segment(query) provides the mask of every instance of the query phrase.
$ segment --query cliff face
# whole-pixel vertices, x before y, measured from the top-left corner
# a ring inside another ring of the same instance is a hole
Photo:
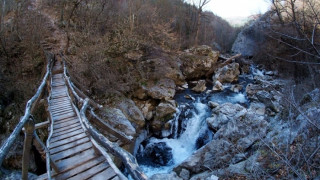
[[[236,54],[240,53],[244,56],[251,57],[257,54],[261,48],[260,45],[264,40],[263,30],[264,18],[265,17],[261,17],[255,21],[252,22],[239,33],[232,47],[231,51]]]

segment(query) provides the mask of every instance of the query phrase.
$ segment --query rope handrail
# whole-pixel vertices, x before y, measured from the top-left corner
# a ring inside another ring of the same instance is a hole
[[[128,170],[133,179],[138,180],[144,180],[148,179],[139,166],[136,160],[136,158],[125,150],[121,148],[117,145],[111,142],[94,128],[90,125],[90,123],[85,114],[86,111],[88,107],[88,103],[89,99],[87,98],[86,98],[80,111],[80,118],[87,130],[93,138],[109,152],[115,156],[121,159],[125,166]]]
[[[42,92],[46,84],[46,80],[48,79],[51,69],[53,61],[53,59],[52,59],[48,62],[47,67],[46,74],[45,74],[43,79],[35,94],[27,103],[25,109],[25,113],[23,117],[22,117],[9,137],[1,147],[0,150],[0,166],[2,166],[2,164],[5,158],[13,144],[17,137],[21,131],[23,127],[29,119],[31,115],[31,109],[35,101],[38,99]]]

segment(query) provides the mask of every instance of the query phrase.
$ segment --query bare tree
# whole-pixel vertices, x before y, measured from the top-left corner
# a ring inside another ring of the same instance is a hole
[[[197,21],[196,28],[195,39],[194,44],[197,45],[198,45],[199,37],[200,28],[201,24],[201,19],[203,15],[203,10],[204,6],[205,6],[212,0],[192,0],[193,5],[197,7]]]

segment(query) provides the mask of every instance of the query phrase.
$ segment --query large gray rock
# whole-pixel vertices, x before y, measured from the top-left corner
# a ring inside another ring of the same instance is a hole
[[[172,173],[164,174],[166,173],[162,174],[156,174],[150,177],[149,179],[152,180],[183,180],[182,178],[178,177],[176,173],[174,172],[170,172]]]
[[[213,140],[203,147],[195,152],[193,155],[188,158],[173,170],[178,174],[183,170],[181,169],[186,169],[190,171],[192,174],[199,173],[203,171],[203,169],[207,169],[209,168],[211,169],[222,168],[226,166],[232,158],[232,154],[234,154],[236,150],[232,143],[223,139],[217,139]]]
[[[164,100],[169,100],[173,98],[175,94],[175,88],[176,86],[173,80],[165,78],[166,79],[162,79],[154,83],[150,82],[148,84],[146,87],[143,87],[146,92],[148,96],[152,97],[153,99]]]
[[[130,121],[120,109],[114,108],[107,108],[103,114],[104,119],[115,128],[129,136],[135,136],[136,134],[136,130],[133,126]]]
[[[145,120],[143,115],[139,108],[136,106],[135,102],[130,99],[124,98],[119,102],[119,103],[117,106],[126,116],[136,127],[138,129],[143,128],[145,124]]]
[[[228,103],[226,103],[214,109],[214,113],[213,118],[208,118],[207,121],[210,127],[215,129],[216,132],[213,137],[212,141],[197,151],[190,157],[177,167],[174,170],[179,174],[183,167],[193,173],[198,173],[206,169],[210,169],[212,170],[224,168],[234,161],[239,161],[237,156],[245,151],[255,142],[266,136],[267,128],[268,123],[264,120],[264,116],[258,115],[250,111],[239,105],[235,105]]]
[[[149,99],[150,100],[143,101],[135,100],[135,102],[141,111],[143,115],[146,120],[150,120],[154,117],[155,113],[155,110],[157,103],[155,100]]]
[[[239,66],[239,64],[237,63],[234,63],[226,65],[221,68],[219,68],[213,76],[213,82],[220,81],[218,82],[225,83],[229,83],[238,81],[238,77],[240,73]]]
[[[226,103],[224,104],[223,104],[214,109],[213,108],[213,112],[212,117],[207,118],[206,120],[210,128],[216,130],[220,129],[222,126],[235,119],[239,119],[243,118],[247,111],[244,107],[238,104]]]
[[[163,54],[160,53],[160,57],[155,58],[146,60],[141,63],[141,68],[146,77],[146,79],[152,80],[156,80],[160,78],[167,78],[173,80],[175,84],[180,86],[184,84],[185,84],[185,78],[180,69],[181,69],[181,64],[180,59]]]
[[[264,116],[261,116],[251,112],[247,112],[243,118],[236,118],[230,121],[225,125],[220,128],[214,136],[214,138],[221,139],[227,139],[234,144],[239,151],[243,151],[252,145],[253,143],[261,138],[261,139],[266,135],[268,123],[264,120]]]
[[[192,177],[190,180],[216,180],[220,179],[212,172],[206,171],[205,172],[198,174]]]
[[[217,80],[217,82],[216,80],[213,86],[213,89],[211,90],[216,91],[223,91],[224,89],[224,88],[220,81]]]
[[[208,71],[214,67],[219,57],[219,52],[215,51],[211,51],[213,50],[208,46],[203,45],[205,46],[200,46],[187,50],[180,55],[180,58],[182,62],[182,71],[186,78],[189,79],[197,79],[203,77],[201,76],[205,76]]]
[[[170,101],[168,101],[160,103],[156,108],[156,113],[154,119],[151,124],[151,126],[154,132],[158,132],[162,130],[167,121],[173,118],[173,116],[176,111],[176,104],[174,100]],[[169,127],[165,128],[168,129]]]
[[[199,80],[201,81],[197,81],[196,86],[192,88],[192,90],[199,93],[203,92],[207,89],[206,85],[206,81],[204,80]]]

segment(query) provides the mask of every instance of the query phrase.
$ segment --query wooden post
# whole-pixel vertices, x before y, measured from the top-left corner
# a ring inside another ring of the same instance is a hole
[[[35,124],[33,120],[30,117],[29,119],[25,125],[25,136],[23,152],[22,169],[22,178],[23,180],[27,180],[28,178],[28,172],[30,160],[30,156],[31,144],[33,137],[33,133],[35,128]]]

